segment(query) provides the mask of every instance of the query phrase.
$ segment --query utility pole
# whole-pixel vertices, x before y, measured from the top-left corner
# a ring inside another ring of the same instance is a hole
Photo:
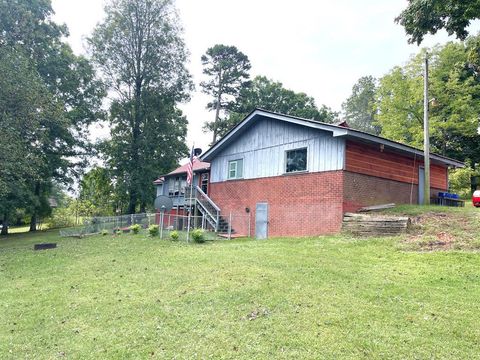
[[[429,136],[429,109],[428,86],[428,53],[426,53],[425,56],[424,81],[424,177],[425,175],[424,184],[424,205],[430,205],[430,159]]]

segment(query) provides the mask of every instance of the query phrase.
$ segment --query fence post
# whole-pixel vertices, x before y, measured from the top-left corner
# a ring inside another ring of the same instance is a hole
[[[163,232],[164,216],[164,211],[161,211],[160,214],[161,214],[160,227],[160,239],[163,239]]]
[[[229,218],[228,233],[228,239],[231,240],[231,228],[232,218],[232,214],[230,211]]]
[[[251,215],[249,211],[248,216],[248,237],[251,238]]]

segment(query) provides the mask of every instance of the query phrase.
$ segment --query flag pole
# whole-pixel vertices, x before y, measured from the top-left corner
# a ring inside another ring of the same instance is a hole
[[[192,206],[192,202],[193,182],[194,176],[193,165],[194,157],[193,153],[194,149],[194,145],[193,144],[191,152],[192,150],[191,156],[189,160],[191,163],[192,169],[192,173],[190,185],[189,204],[189,209],[187,223],[187,243],[189,242],[190,232],[191,218]]]

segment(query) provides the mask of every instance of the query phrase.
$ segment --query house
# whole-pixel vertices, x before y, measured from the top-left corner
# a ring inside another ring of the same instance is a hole
[[[345,124],[333,125],[257,109],[250,114],[201,156],[201,162],[194,164],[197,169],[195,184],[199,190],[202,173],[207,178],[204,190],[192,195],[196,210],[205,216],[214,228],[230,214],[249,215],[252,221],[248,231],[243,225],[235,227],[235,231],[245,234],[250,230],[256,237],[263,238],[270,236],[303,236],[334,233],[340,230],[344,212],[354,211],[364,206],[391,202],[400,203],[422,203],[424,178],[423,151],[400,143],[349,128]],[[463,167],[462,162],[431,153],[431,192],[433,196],[448,189],[448,168]],[[165,176],[162,193],[166,195],[165,186],[168,182],[169,196],[177,196],[176,182],[170,182],[184,172],[182,167]],[[178,191],[182,194],[182,182]]]
[[[177,214],[184,215],[186,206],[189,207],[189,202],[184,200],[186,200],[185,194],[189,190],[186,185],[187,177],[187,164],[186,164],[163,176],[153,182],[156,187],[156,196],[163,195],[172,198],[173,205],[172,214]],[[203,162],[195,158],[193,165],[193,174],[194,172],[193,183],[194,187],[198,186],[205,194],[208,194],[210,169],[210,164],[206,162]]]

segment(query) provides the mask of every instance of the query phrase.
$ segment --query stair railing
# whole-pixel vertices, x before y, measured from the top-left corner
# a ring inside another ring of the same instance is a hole
[[[190,188],[185,188],[185,201],[190,200],[190,199],[194,201],[199,205],[199,209],[204,211],[207,218],[211,224],[215,229],[216,232],[218,229],[220,218],[220,208],[209,198],[207,194],[205,194],[199,186],[195,186],[192,192],[190,192]]]

